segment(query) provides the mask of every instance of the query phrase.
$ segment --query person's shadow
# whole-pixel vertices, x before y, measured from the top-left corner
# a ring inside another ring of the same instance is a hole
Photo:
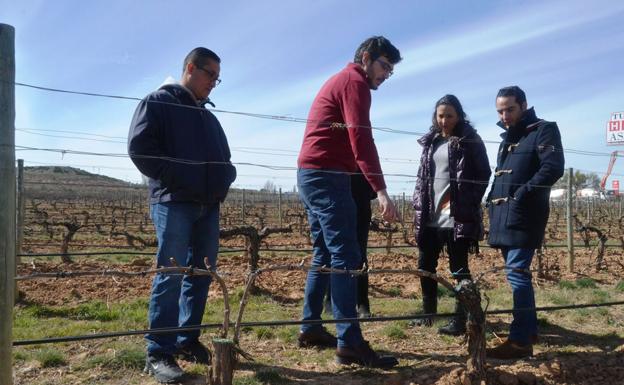
[[[539,329],[538,344],[542,344],[552,346],[567,346],[571,345],[575,346],[594,347],[599,349],[604,352],[610,352],[624,344],[624,338],[613,332],[608,334],[600,335],[584,333],[577,330],[568,329],[556,324],[551,323],[544,319],[539,319],[538,322]],[[509,324],[500,320],[495,322],[486,322],[486,332],[494,333],[500,337],[506,337],[509,329]]]

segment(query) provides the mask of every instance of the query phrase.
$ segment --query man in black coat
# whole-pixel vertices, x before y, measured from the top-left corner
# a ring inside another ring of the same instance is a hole
[[[500,248],[507,268],[507,279],[512,288],[514,309],[535,308],[535,301],[530,271],[531,262],[536,248],[542,244],[549,213],[549,198],[551,186],[564,174],[564,159],[560,134],[557,124],[537,118],[533,108],[528,109],[525,93],[517,85],[500,89],[496,99],[496,107],[500,120],[498,125],[506,131],[500,135],[503,140],[499,148],[494,182],[488,198],[490,226],[488,243],[493,247]],[[486,355],[491,358],[510,359],[532,356],[532,345],[537,339],[537,317],[534,311],[514,311],[508,339],[500,345],[487,351]]]

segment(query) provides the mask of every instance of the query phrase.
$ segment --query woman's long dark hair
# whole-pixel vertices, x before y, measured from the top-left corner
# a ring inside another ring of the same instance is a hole
[[[437,113],[437,108],[441,105],[447,105],[452,106],[455,110],[459,118],[456,126],[454,127],[453,134],[457,136],[462,132],[460,131],[456,131],[457,129],[461,130],[464,125],[471,125],[470,121],[468,120],[466,115],[460,102],[457,97],[451,94],[445,95],[437,101],[433,112],[432,119],[432,129],[438,131],[440,130],[440,127],[438,126],[436,117]]]

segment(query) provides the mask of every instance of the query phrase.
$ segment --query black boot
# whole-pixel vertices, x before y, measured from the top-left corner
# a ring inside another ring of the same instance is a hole
[[[372,315],[370,311],[370,307],[368,295],[368,275],[364,274],[357,277],[357,313],[359,318],[370,318]]]
[[[455,312],[457,315],[451,318],[448,324],[438,329],[438,333],[447,335],[458,336],[462,335],[466,333],[466,313],[463,306],[456,300],[455,308]]]
[[[423,314],[437,314],[437,296],[432,297],[423,297]],[[415,319],[409,322],[409,326],[415,327],[413,326],[432,327],[434,317],[431,316]]]

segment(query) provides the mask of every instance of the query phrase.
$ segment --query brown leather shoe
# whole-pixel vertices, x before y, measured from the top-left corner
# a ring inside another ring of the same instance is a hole
[[[486,358],[503,359],[517,359],[529,357],[533,355],[533,351],[532,344],[521,345],[511,340],[507,339],[501,344],[496,347],[486,349]]]
[[[344,365],[356,364],[367,367],[382,368],[387,369],[398,365],[398,360],[394,357],[389,355],[381,356],[376,353],[370,346],[368,342],[364,341],[356,347],[338,347],[336,350],[336,363]]]
[[[315,329],[308,331],[304,332],[300,332],[298,338],[298,347],[307,347],[330,348],[336,348],[337,344],[337,338],[331,334],[323,327],[319,329]]]

